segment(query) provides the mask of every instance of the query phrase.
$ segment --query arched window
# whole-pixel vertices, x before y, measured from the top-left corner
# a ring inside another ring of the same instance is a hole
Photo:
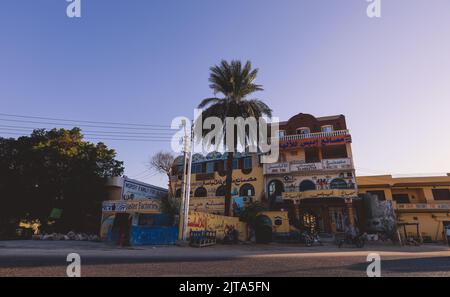
[[[181,189],[177,189],[175,195],[176,198],[181,198]]]
[[[316,186],[314,182],[310,180],[304,180],[300,183],[299,187],[299,191],[302,192],[312,190],[316,190]]]
[[[225,196],[225,186],[222,185],[220,186],[216,189],[216,197],[220,197]]]
[[[242,196],[253,196],[255,195],[255,191],[254,187],[250,184],[247,183],[247,184],[242,185],[240,188],[239,195]]]
[[[194,197],[207,197],[207,190],[203,187],[199,187],[195,190],[194,195]]]
[[[284,191],[284,186],[282,182],[278,180],[273,180],[269,182],[268,187],[268,191],[269,199],[272,200],[276,199],[276,197],[281,196],[283,191]]]
[[[347,189],[348,187],[348,186],[344,179],[338,178],[334,179],[330,182],[330,189]]]

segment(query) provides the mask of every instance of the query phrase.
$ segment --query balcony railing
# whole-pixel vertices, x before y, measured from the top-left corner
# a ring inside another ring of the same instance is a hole
[[[310,139],[328,137],[339,136],[343,136],[350,135],[349,130],[334,130],[336,131],[326,132],[320,132],[304,134],[287,135],[282,137],[280,137],[280,141],[290,141],[304,139]]]
[[[313,172],[325,170],[327,171],[334,170],[343,170],[354,169],[352,159],[350,158],[341,158],[339,159],[325,159],[319,162],[313,163],[308,163],[296,161],[288,162],[284,162],[268,164],[264,164],[264,174],[290,173],[297,172]]]

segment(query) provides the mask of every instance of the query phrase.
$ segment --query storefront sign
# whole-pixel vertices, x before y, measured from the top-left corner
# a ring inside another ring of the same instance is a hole
[[[284,173],[288,173],[289,171],[289,163],[287,162],[283,162],[285,163],[281,163],[263,164],[265,165],[264,168],[266,174]]]
[[[418,210],[422,209],[427,210],[450,210],[450,204],[443,204],[427,203],[407,204],[401,204],[397,203],[396,205],[397,209],[402,210]]]
[[[305,163],[295,162],[291,162],[290,166],[290,170],[291,172],[306,171],[311,171],[322,170],[322,163]]]
[[[342,159],[324,159],[322,162],[324,170],[325,169],[333,170],[334,169],[348,169],[352,168],[352,163],[350,158],[344,158]]]
[[[122,190],[122,200],[132,200],[147,199],[160,198],[166,194],[167,192],[156,187],[149,185],[130,180],[124,179]]]
[[[112,201],[104,201],[102,205],[102,212],[127,213],[133,213],[137,212],[142,213],[161,213],[160,202],[159,200],[151,199],[146,200],[132,201],[122,201],[118,200]]]
[[[283,200],[284,199],[292,199],[317,198],[324,198],[338,197],[347,198],[354,197],[358,196],[356,190],[351,189],[347,190],[339,189],[333,189],[331,190],[317,190],[302,192],[286,192],[282,193]]]

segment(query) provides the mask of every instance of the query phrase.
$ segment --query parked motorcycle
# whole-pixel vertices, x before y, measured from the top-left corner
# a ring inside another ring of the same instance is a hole
[[[362,248],[365,246],[366,240],[366,233],[362,233],[362,234],[355,236],[345,236],[345,238],[339,239],[338,238],[336,243],[340,249],[344,244],[347,244],[355,246],[358,248]]]

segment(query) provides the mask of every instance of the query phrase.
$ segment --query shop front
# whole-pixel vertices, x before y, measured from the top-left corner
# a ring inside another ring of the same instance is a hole
[[[356,190],[312,190],[304,192],[291,192],[283,193],[283,201],[290,203],[298,226],[308,230],[313,233],[325,233],[332,234],[344,232],[352,225],[356,227],[362,232],[364,229],[364,206],[362,202],[356,195]]]
[[[123,246],[154,245],[160,245],[175,244],[178,236],[178,227],[170,216],[161,213],[160,199],[146,199],[144,200],[125,201],[121,200],[107,201],[103,202],[102,211],[101,237],[103,241]]]

